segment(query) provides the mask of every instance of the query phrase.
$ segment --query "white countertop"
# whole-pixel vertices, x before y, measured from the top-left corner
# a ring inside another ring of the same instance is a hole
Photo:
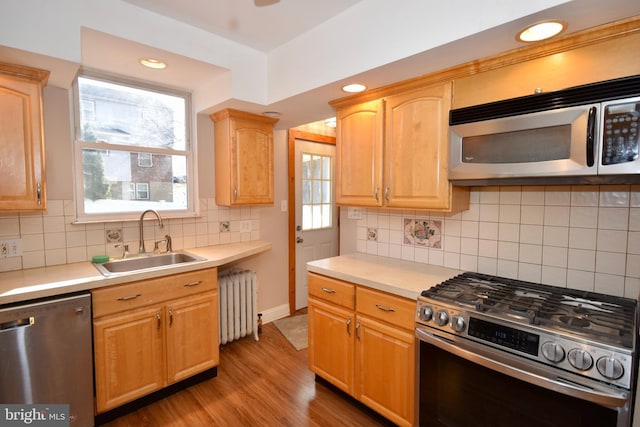
[[[86,262],[0,273],[0,305],[80,291],[157,277],[165,275],[221,266],[271,249],[271,243],[263,241],[251,241],[245,242],[189,249],[185,251],[204,258],[204,261],[198,261],[160,268],[149,271],[134,272],[107,277],[101,275],[92,263]]]
[[[437,266],[360,253],[354,253],[345,255],[313,261],[307,263],[307,271],[316,273],[412,299],[417,299],[421,291],[427,289],[463,272],[459,270]]]

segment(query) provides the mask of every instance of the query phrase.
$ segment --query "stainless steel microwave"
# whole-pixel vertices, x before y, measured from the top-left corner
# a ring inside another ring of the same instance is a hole
[[[639,138],[640,128],[640,75],[629,90],[629,79],[624,79],[624,87],[616,89],[614,83],[620,84],[619,80],[545,94],[537,95],[450,111],[450,154],[449,179],[455,183],[472,185],[479,180],[504,180],[526,178],[560,178],[606,176],[625,176],[636,175],[640,178]],[[615,97],[616,94],[637,91],[632,97]]]

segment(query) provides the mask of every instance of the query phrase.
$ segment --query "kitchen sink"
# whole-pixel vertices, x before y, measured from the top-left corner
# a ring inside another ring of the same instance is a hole
[[[154,270],[186,263],[205,260],[207,259],[187,252],[177,252],[162,254],[156,254],[144,255],[136,257],[110,261],[103,263],[93,263],[99,272],[105,276],[112,276],[118,274],[136,272],[144,270]]]

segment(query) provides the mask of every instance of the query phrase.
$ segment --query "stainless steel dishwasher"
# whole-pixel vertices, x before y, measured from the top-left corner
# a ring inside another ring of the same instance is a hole
[[[43,300],[5,307],[0,306],[0,404],[69,404],[70,426],[77,427],[93,426],[94,422],[93,403],[93,390],[91,297],[89,293]]]

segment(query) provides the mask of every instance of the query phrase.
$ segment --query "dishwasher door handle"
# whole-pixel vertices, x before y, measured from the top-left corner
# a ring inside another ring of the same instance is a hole
[[[35,317],[32,316],[30,317],[2,323],[0,323],[0,331],[10,330],[21,327],[29,326],[35,324]]]

